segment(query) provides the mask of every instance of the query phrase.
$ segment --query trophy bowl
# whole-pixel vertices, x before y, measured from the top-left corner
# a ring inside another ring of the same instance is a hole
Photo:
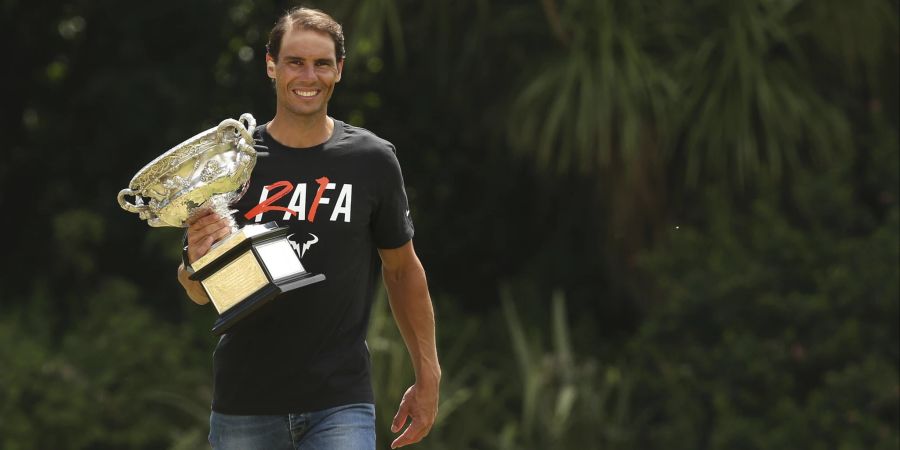
[[[201,205],[209,206],[221,216],[233,220],[227,206],[238,200],[244,193],[257,158],[252,135],[256,122],[251,114],[242,114],[239,120],[225,119],[217,126],[202,132],[174,147],[144,166],[131,180],[128,188],[120,191],[118,195],[119,205],[128,212],[136,213],[152,227],[185,227],[187,219]],[[129,196],[134,198],[134,203],[127,202]]]
[[[223,334],[244,318],[282,293],[325,280],[324,274],[312,274],[306,271],[288,239],[289,227],[278,227],[276,222],[248,225],[238,229],[229,206],[244,196],[257,158],[252,135],[257,123],[251,114],[242,114],[239,120],[225,119],[217,126],[201,132],[164,153],[142,168],[130,181],[129,187],[120,191],[116,200],[125,211],[136,213],[152,227],[187,227],[187,220],[201,208],[209,208],[231,223],[232,234],[215,243],[209,252],[191,263],[187,261],[185,245],[183,262],[190,279],[200,282],[219,315],[212,330],[215,335]],[[128,202],[127,197],[134,197],[134,203]]]

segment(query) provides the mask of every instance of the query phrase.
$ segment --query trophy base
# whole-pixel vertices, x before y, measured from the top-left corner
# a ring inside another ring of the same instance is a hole
[[[324,280],[325,276],[321,274],[315,274],[305,273],[294,279],[281,281],[269,284],[223,313],[219,317],[215,322],[211,331],[215,335],[220,335],[226,332],[239,321],[277,297],[279,295],[285,292]]]
[[[223,334],[244,318],[282,293],[324,280],[325,276],[321,274],[311,274],[305,270],[287,237],[288,228],[278,227],[276,223],[272,222],[262,225],[248,225],[220,243],[206,255],[194,262],[189,279],[199,281],[220,315],[212,330],[215,335]]]

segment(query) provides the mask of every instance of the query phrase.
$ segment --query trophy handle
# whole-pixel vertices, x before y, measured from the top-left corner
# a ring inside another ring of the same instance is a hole
[[[117,199],[121,208],[129,212],[136,213],[145,213],[150,207],[144,204],[138,194],[130,189],[123,189],[118,194]],[[137,204],[130,203],[124,198],[127,196],[134,196]]]
[[[252,131],[255,127],[255,119],[249,114],[245,114],[240,117],[241,120],[245,120],[248,126],[246,127],[240,121],[232,119],[226,119],[221,122],[216,129],[216,137],[218,142],[224,142],[226,135],[230,128],[232,133],[235,133],[243,137],[246,143],[253,143]]]
[[[252,135],[256,127],[256,119],[249,113],[245,113],[240,116],[239,121],[243,123],[246,123],[245,127],[250,135]]]

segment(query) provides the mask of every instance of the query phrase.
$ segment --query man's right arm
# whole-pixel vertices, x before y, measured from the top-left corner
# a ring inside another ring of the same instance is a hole
[[[188,263],[191,264],[209,251],[213,244],[231,234],[231,227],[227,219],[221,217],[210,210],[198,213],[188,221],[187,238],[187,255]],[[189,274],[182,262],[178,269],[178,279],[190,299],[199,305],[207,304],[210,300],[200,282],[189,279]]]

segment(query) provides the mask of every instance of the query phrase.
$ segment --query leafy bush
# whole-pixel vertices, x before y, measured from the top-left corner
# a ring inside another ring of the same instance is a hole
[[[112,279],[101,284],[84,302],[85,312],[76,319],[74,327],[59,340],[43,337],[22,324],[30,322],[27,310],[5,318],[0,323],[0,358],[5,366],[0,375],[0,449],[164,449],[198,428],[196,414],[192,415],[190,406],[199,404],[205,423],[209,406],[209,365],[196,362],[209,359],[210,348],[190,328],[165,322],[136,302],[138,292],[135,286],[125,281]]]
[[[900,335],[898,331],[900,267],[900,212],[895,201],[881,202],[875,209],[858,200],[863,194],[849,162],[825,173],[800,173],[787,198],[764,193],[744,209],[713,193],[705,199],[705,223],[670,231],[667,244],[645,255],[641,265],[655,280],[657,300],[649,311],[629,352],[641,360],[640,403],[652,408],[652,420],[642,432],[642,448],[693,449],[892,449],[900,445],[900,388],[897,381],[900,362]],[[877,199],[896,195],[897,171],[875,182]],[[875,159],[860,164],[897,164],[896,150],[874,151]]]

